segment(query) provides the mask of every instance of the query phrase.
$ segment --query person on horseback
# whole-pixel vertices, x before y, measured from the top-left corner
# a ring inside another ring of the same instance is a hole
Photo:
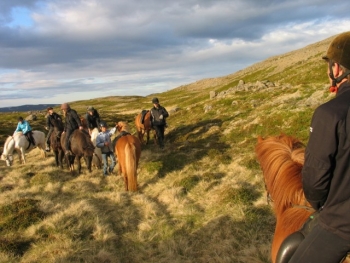
[[[86,119],[88,128],[89,130],[89,134],[95,128],[97,128],[98,129],[100,125],[100,117],[98,112],[94,107],[90,106],[87,109]]]
[[[65,118],[65,123],[64,132],[66,133],[65,142],[65,155],[72,155],[72,153],[69,149],[69,143],[70,137],[73,132],[78,129],[83,130],[83,125],[82,127],[81,121],[77,113],[74,109],[71,109],[69,104],[68,103],[64,103],[61,105],[61,109]]]
[[[63,124],[61,116],[55,112],[54,112],[52,107],[48,107],[47,110],[48,113],[46,119],[46,125],[45,129],[49,131],[48,132],[46,139],[46,151],[49,152],[50,150],[50,137],[55,127],[61,132],[64,130],[64,124]]]
[[[35,145],[35,141],[33,137],[32,129],[28,121],[23,119],[24,118],[20,117],[18,118],[18,122],[15,132],[14,130],[14,135],[17,132],[22,132],[26,137],[28,141],[34,145]]]
[[[112,173],[114,168],[116,164],[116,158],[114,152],[114,148],[111,140],[111,136],[116,132],[116,127],[113,128],[109,130],[107,129],[108,127],[106,122],[101,120],[99,126],[100,124],[101,132],[97,135],[96,142],[96,146],[101,149],[102,155],[102,159],[104,164],[103,169],[103,175],[106,176],[110,173]],[[107,158],[110,157],[111,161],[111,163],[109,167],[108,166],[108,162]],[[107,171],[108,168],[108,172]]]
[[[162,149],[164,148],[164,132],[166,125],[166,119],[169,115],[167,111],[164,107],[160,105],[159,100],[158,98],[152,98],[153,108],[150,110],[151,114],[150,118],[152,127],[156,132],[156,133],[158,140],[159,147]]]
[[[349,163],[350,157],[350,143],[349,139],[350,133],[350,48],[350,31],[338,35],[331,43],[324,58],[328,65],[328,74],[331,85],[330,91],[335,92],[335,98],[319,106],[314,112],[311,122],[309,139],[305,153],[305,161],[302,171],[302,181],[304,193],[308,201],[318,213],[318,219],[311,231],[302,241],[289,261],[290,263],[311,262],[325,263],[340,262],[350,249],[350,167]]]

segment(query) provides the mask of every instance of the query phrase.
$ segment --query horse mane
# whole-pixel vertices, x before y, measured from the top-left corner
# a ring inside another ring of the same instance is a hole
[[[130,129],[128,124],[126,123],[128,122],[120,121],[117,123],[117,128],[119,132],[123,132],[122,131],[130,133]]]
[[[282,213],[288,208],[294,205],[306,205],[307,203],[303,192],[301,178],[301,172],[304,162],[305,145],[296,138],[282,134],[283,135],[263,139],[259,136],[255,151],[256,155],[263,172],[266,188],[273,200],[275,212]]]
[[[6,152],[8,149],[8,145],[11,139],[13,139],[13,136],[9,135],[6,140],[4,144],[4,151],[6,148]]]

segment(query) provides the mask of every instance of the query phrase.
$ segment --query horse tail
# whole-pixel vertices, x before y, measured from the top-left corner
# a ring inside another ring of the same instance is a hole
[[[136,155],[136,150],[135,145],[128,143],[127,143],[124,150],[125,152],[125,171],[128,182],[128,190],[131,191],[137,191],[137,174]]]

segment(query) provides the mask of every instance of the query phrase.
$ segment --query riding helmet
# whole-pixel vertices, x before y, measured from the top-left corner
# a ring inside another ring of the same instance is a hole
[[[100,127],[107,127],[107,123],[105,121],[101,121],[100,123]]]
[[[61,109],[64,110],[70,109],[70,107],[68,103],[64,103],[61,105]]]
[[[19,117],[18,120],[19,121],[23,121],[23,117]]]
[[[159,101],[157,97],[156,97],[152,99],[152,103],[154,104],[157,103],[158,105]]]
[[[87,108],[87,111],[93,111],[94,109],[94,107],[90,106]]]
[[[350,69],[350,31],[349,31],[338,35],[331,43],[328,49],[326,55],[322,59],[331,60],[335,62],[338,63],[348,69]]]

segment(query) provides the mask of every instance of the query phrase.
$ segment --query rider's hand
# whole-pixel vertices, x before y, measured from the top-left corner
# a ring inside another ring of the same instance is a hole
[[[160,115],[159,118],[161,121],[163,119],[163,115]]]
[[[79,126],[79,129],[82,130],[83,128],[83,126]]]

